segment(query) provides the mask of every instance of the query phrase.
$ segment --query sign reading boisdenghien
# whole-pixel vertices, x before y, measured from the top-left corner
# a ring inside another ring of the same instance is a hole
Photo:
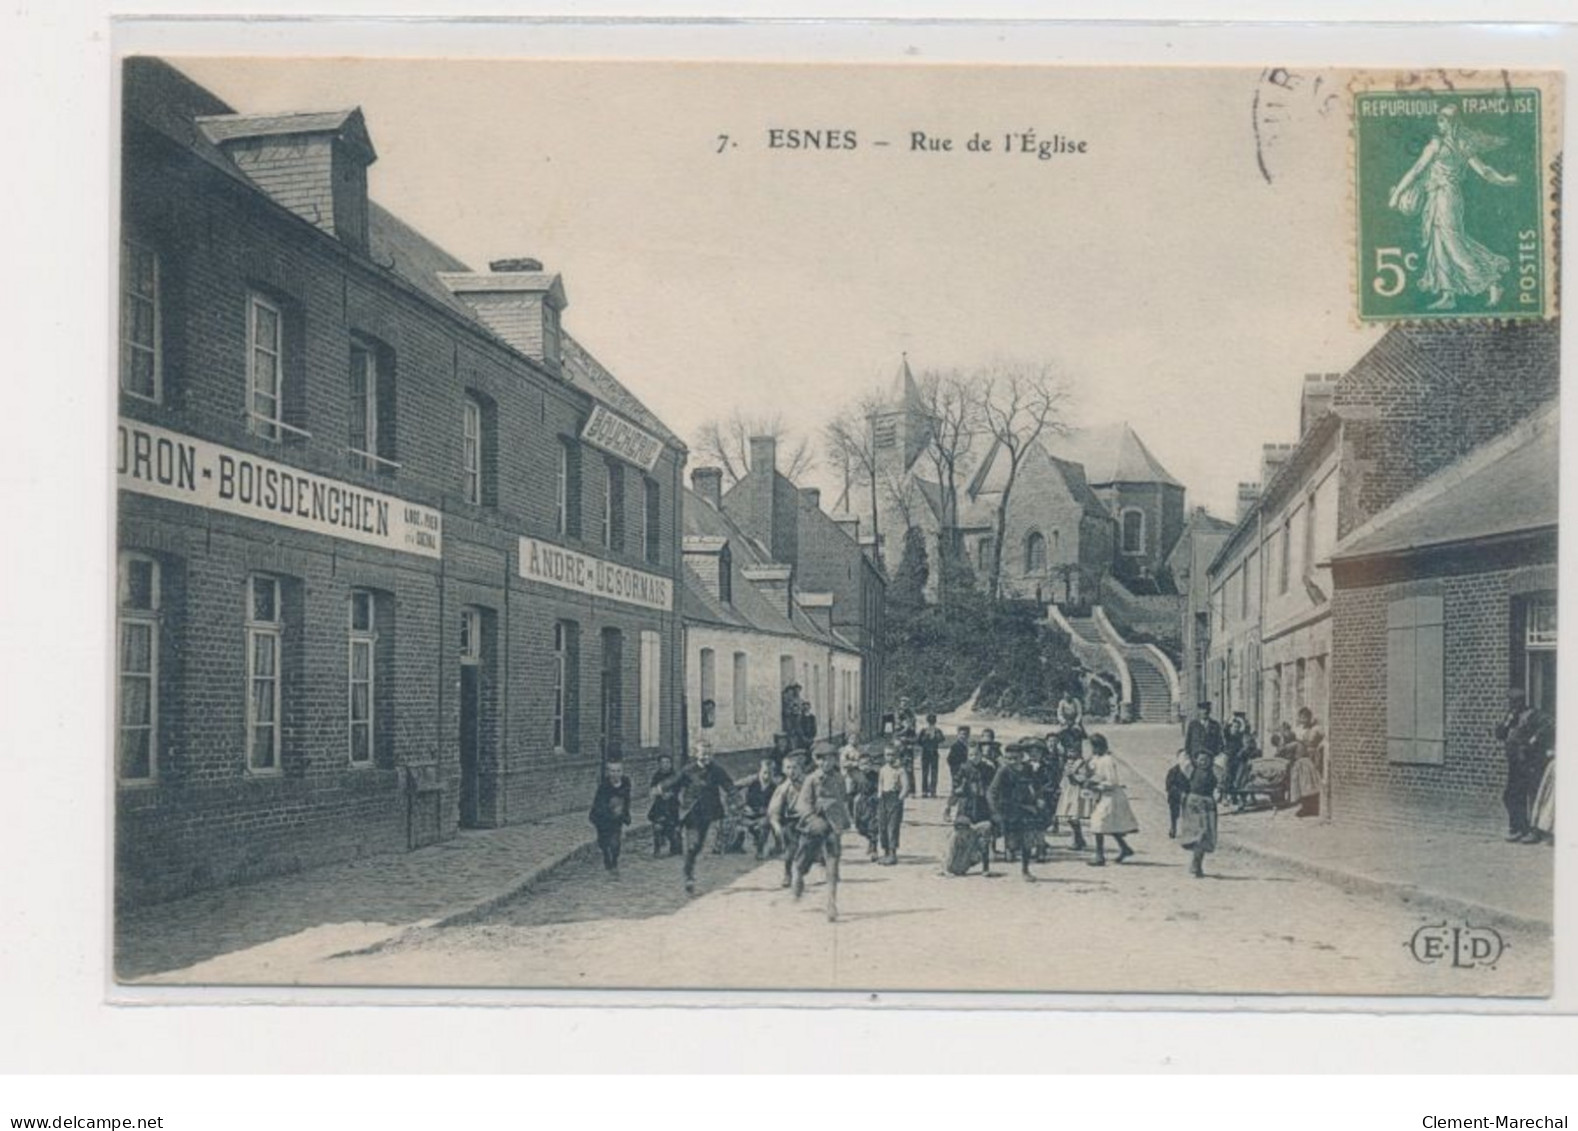
[[[1355,97],[1359,314],[1365,320],[1540,317],[1548,313],[1548,261],[1543,207],[1545,172],[1542,154],[1541,91],[1510,86],[1499,89],[1357,93]]]
[[[147,424],[123,419],[117,429],[117,470],[119,487],[125,490],[393,550],[436,558],[441,556],[442,515],[434,509]]]

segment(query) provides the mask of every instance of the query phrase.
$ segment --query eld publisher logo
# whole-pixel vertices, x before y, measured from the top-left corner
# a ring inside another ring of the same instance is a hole
[[[1407,945],[1415,961],[1429,965],[1445,963],[1456,969],[1494,968],[1506,949],[1506,943],[1494,928],[1469,924],[1453,925],[1442,922],[1422,926],[1415,931]]]

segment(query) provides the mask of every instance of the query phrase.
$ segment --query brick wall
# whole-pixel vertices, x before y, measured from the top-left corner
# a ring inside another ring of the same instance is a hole
[[[1517,546],[1421,556],[1386,568],[1355,564],[1343,567],[1333,599],[1330,728],[1333,810],[1338,818],[1442,820],[1496,831],[1505,818],[1500,799],[1505,780],[1505,758],[1492,732],[1506,706],[1505,693],[1511,682],[1511,582],[1532,563],[1555,561],[1554,537]],[[1443,765],[1389,763],[1386,746],[1387,605],[1401,597],[1427,593],[1441,595],[1444,614],[1446,737]]]
[[[452,835],[461,818],[459,622],[463,605],[481,609],[484,626],[476,818],[483,825],[522,821],[582,808],[595,785],[603,739],[599,695],[602,629],[618,629],[623,638],[621,743],[634,773],[643,773],[659,750],[679,750],[682,641],[678,617],[680,451],[667,448],[649,475],[659,491],[657,563],[646,560],[643,469],[626,467],[623,547],[603,544],[601,517],[607,465],[598,451],[582,453],[580,538],[558,536],[556,487],[559,438],[576,438],[592,404],[588,396],[484,334],[440,294],[390,270],[386,262],[448,270],[461,267],[384,217],[369,259],[266,198],[142,121],[157,120],[181,139],[196,139],[180,112],[223,113],[217,101],[156,64],[130,67],[122,207],[125,232],[159,255],[163,397],[158,404],[122,395],[121,414],[444,511],[442,561],[126,493],[119,498],[119,546],[152,554],[162,563],[158,767],[155,780],[121,785],[117,805],[117,899],[141,902],[407,845],[405,766],[437,761],[441,835]],[[245,754],[245,598],[247,577],[259,571],[283,578],[282,761],[277,774],[248,771]],[[516,559],[523,534],[671,578],[677,610],[655,612],[521,580]],[[285,311],[285,419],[311,435],[270,442],[247,430],[247,295],[256,289]],[[360,470],[347,457],[351,335],[373,340],[393,374],[391,474]],[[380,731],[371,767],[349,765],[347,612],[350,590],[360,586],[379,594],[375,713]],[[577,751],[554,750],[551,733],[553,624],[562,617],[580,623],[581,744]],[[464,502],[462,406],[470,394],[486,405],[484,506]],[[640,633],[661,636],[659,742],[640,748]],[[389,260],[378,259],[380,238],[408,240]]]

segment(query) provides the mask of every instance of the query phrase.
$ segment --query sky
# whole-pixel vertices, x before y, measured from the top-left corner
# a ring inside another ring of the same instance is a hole
[[[809,434],[867,390],[891,381],[905,353],[914,372],[1016,362],[1050,363],[1074,388],[1073,425],[1129,422],[1188,492],[1189,502],[1231,517],[1238,482],[1257,479],[1261,444],[1296,440],[1302,376],[1349,368],[1379,336],[1353,319],[1349,128],[1339,76],[1216,69],[985,66],[182,58],[176,64],[242,112],[362,107],[379,158],[368,172],[372,197],[477,270],[498,257],[533,256],[564,277],[567,328],[681,437],[737,407],[752,415],[780,412],[791,428]],[[855,131],[855,149],[770,148],[773,130]],[[1003,153],[1004,133],[1085,142],[1084,154]],[[952,150],[912,150],[914,131],[952,140]],[[975,133],[993,142],[990,153],[967,148]]]

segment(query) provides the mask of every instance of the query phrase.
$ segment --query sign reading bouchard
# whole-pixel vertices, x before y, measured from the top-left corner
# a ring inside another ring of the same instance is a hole
[[[649,472],[654,468],[663,448],[663,443],[653,436],[598,404],[594,406],[581,434],[583,440]]]
[[[117,470],[120,489],[389,549],[435,558],[441,556],[441,513],[434,509],[150,425],[123,419],[117,429]]]
[[[672,580],[523,536],[519,541],[519,573],[522,578],[611,600],[660,611],[671,611],[673,607]]]

